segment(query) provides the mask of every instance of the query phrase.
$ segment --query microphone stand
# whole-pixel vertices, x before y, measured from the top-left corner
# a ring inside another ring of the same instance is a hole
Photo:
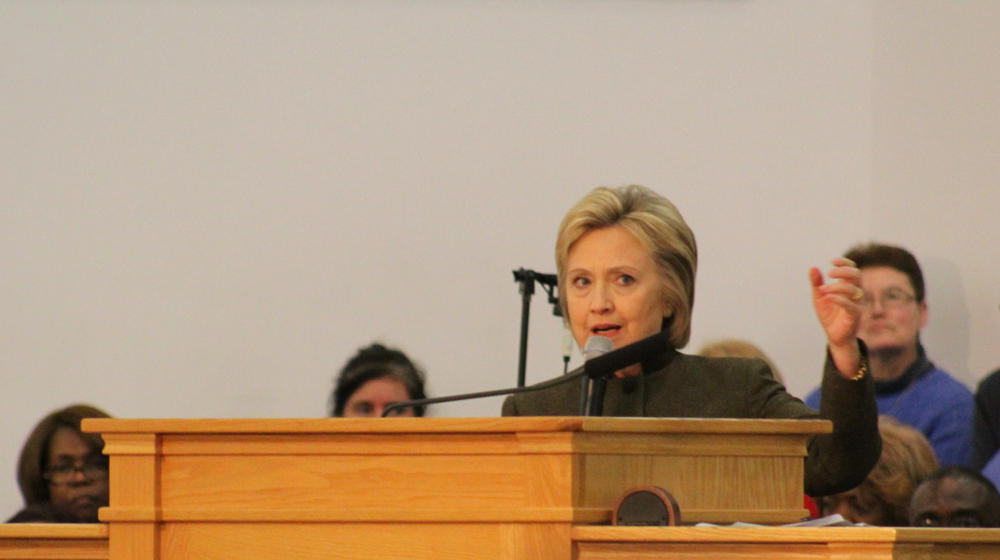
[[[586,375],[583,382],[580,409],[580,416],[601,416],[603,412],[604,397],[608,378],[620,369],[636,363],[642,363],[650,357],[666,349],[669,345],[668,331],[662,329],[660,332],[623,347],[587,360],[583,365]]]
[[[522,303],[518,368],[517,387],[524,387],[526,379],[526,363],[530,306],[531,299],[534,294],[536,280],[548,294],[548,302],[554,305],[553,315],[561,316],[558,297],[553,293],[558,282],[556,274],[539,273],[522,267],[513,271],[515,282],[520,285],[519,291],[522,297]]]

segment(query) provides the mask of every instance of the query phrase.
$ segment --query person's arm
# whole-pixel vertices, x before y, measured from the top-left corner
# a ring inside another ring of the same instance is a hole
[[[505,399],[502,404],[501,416],[519,416],[516,403],[513,395],[508,395]]]
[[[1000,369],[985,378],[979,385],[975,394],[975,405],[973,427],[973,439],[971,463],[973,468],[982,469],[1000,449]]]
[[[823,375],[820,404],[820,416],[833,422],[833,433],[814,437],[810,442],[806,464],[806,493],[814,497],[846,491],[860,484],[878,461],[881,451],[881,440],[878,429],[878,413],[874,396],[874,384],[870,375],[866,374],[859,379],[846,379],[835,365],[832,356],[828,355]],[[859,343],[859,356],[865,356],[863,345]]]
[[[820,416],[833,421],[833,433],[815,437],[810,443],[806,466],[806,492],[815,496],[845,491],[862,482],[877,461],[881,451],[881,441],[878,430],[878,414],[874,396],[874,384],[870,374],[864,345],[857,337],[862,309],[859,303],[865,294],[860,286],[860,272],[853,262],[844,257],[832,260],[833,267],[827,275],[834,281],[826,284],[819,269],[811,268],[809,273],[815,312],[827,338],[827,356],[821,387]]]

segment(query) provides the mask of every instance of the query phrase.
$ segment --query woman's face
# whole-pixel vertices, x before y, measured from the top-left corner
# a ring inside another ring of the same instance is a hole
[[[368,381],[362,385],[350,396],[345,404],[343,417],[381,417],[384,409],[390,404],[411,399],[403,383],[391,377],[384,377]],[[389,416],[407,416],[411,417],[415,415],[413,407],[409,407],[395,410]]]
[[[108,505],[108,476],[107,465],[99,450],[92,450],[83,438],[75,430],[62,425],[54,433],[49,443],[46,469],[50,498],[53,506],[72,515],[80,522],[98,522],[97,509]]]
[[[919,332],[927,320],[927,303],[915,301],[913,288],[908,276],[902,272],[891,267],[877,266],[861,268],[861,285],[866,295],[859,328],[859,337],[864,340],[869,349],[876,352],[897,349],[916,349]]]
[[[590,231],[579,238],[569,249],[566,267],[566,295],[570,326],[577,344],[583,349],[589,336],[597,335],[611,338],[616,349],[657,333],[661,330],[663,319],[671,314],[663,298],[663,281],[649,253],[637,238],[620,225]]]
[[[853,523],[862,523],[879,526],[884,526],[892,524],[891,515],[884,505],[867,491],[861,488],[855,488],[847,492],[819,498],[818,503],[821,515],[826,516],[838,513],[846,520]]]

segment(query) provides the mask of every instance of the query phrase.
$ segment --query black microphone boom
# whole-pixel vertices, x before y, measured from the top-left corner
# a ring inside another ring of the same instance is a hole
[[[584,367],[587,376],[593,379],[610,377],[615,372],[636,363],[639,363],[661,352],[668,347],[668,332],[664,330],[656,334],[608,353],[593,358],[585,362]]]
[[[389,412],[398,409],[448,402],[467,400],[542,390],[583,377],[586,372],[582,366],[565,375],[530,386],[511,388],[455,395],[420,399],[390,403],[383,410],[382,417],[387,416]]]
[[[387,416],[392,410],[440,403],[474,399],[541,390],[580,378],[585,375],[593,379],[606,379],[619,370],[633,364],[642,362],[662,352],[668,345],[668,332],[662,331],[654,335],[589,360],[583,365],[565,375],[527,387],[519,387],[463,394],[396,402],[390,404],[384,408],[382,416]],[[592,410],[601,411],[592,403]]]

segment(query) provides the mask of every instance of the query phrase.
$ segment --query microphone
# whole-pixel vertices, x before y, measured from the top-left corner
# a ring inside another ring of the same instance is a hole
[[[384,408],[382,416],[386,416],[392,411],[397,409],[441,403],[536,391],[562,384],[583,377],[594,379],[607,379],[616,371],[645,360],[664,350],[667,346],[667,332],[663,331],[647,338],[618,349],[591,358],[581,366],[562,376],[530,386],[504,389],[403,401],[392,403]],[[593,344],[593,349],[598,350],[612,342],[605,337],[592,336],[585,346],[584,353]],[[603,339],[608,342],[601,342],[599,339]],[[591,344],[592,339],[597,339]]]
[[[615,372],[636,363],[643,362],[661,352],[669,346],[668,332],[664,330],[658,333],[609,353],[597,356],[585,362],[584,366],[587,376],[593,379],[610,377]]]
[[[606,385],[606,379],[596,384],[593,378],[588,375],[582,378],[579,414],[582,416],[588,415],[588,411],[594,407],[595,397],[597,397],[603,402],[604,385]],[[614,350],[613,343],[608,337],[594,335],[588,338],[582,351],[585,362],[585,364],[591,360]],[[586,367],[584,369],[586,373]]]
[[[613,341],[607,337],[597,335],[593,335],[588,338],[582,351],[585,362],[613,351],[614,347]]]

